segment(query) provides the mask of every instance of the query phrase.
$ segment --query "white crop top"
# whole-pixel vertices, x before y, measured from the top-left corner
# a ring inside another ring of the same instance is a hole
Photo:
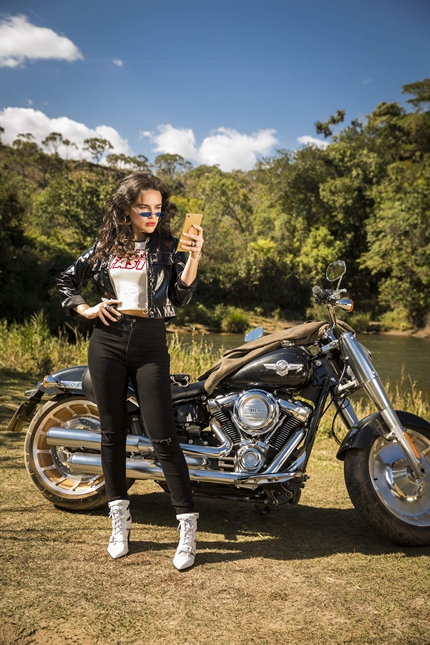
[[[117,299],[121,301],[122,304],[118,306],[118,310],[147,310],[148,306],[147,293],[147,272],[145,252],[146,241],[135,242],[136,257],[132,259],[114,258],[111,263],[109,269],[109,273],[115,289]]]

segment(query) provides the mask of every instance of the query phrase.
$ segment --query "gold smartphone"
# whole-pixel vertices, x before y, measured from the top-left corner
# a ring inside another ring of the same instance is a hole
[[[200,226],[203,216],[202,214],[192,214],[188,213],[185,215],[184,222],[182,227],[181,238],[183,233],[194,232],[198,233],[196,228],[194,231],[189,231],[195,224]],[[189,250],[182,247],[180,241],[177,247],[179,251],[184,251]]]

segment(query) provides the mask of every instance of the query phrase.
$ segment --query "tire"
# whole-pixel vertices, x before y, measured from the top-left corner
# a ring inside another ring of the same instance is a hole
[[[54,426],[63,426],[89,429],[98,433],[100,429],[97,406],[92,402],[81,396],[58,396],[46,403],[35,416],[28,430],[25,441],[25,465],[31,480],[45,498],[58,507],[70,510],[89,510],[105,504],[107,500],[104,478],[101,474],[72,473],[66,463],[67,448],[48,445],[46,437],[47,431]],[[134,479],[127,479],[127,489],[133,484]]]
[[[381,535],[402,546],[421,546],[430,544],[430,432],[425,429],[409,428],[405,426],[416,448],[428,463],[428,472],[425,479],[417,482],[412,477],[403,452],[397,441],[387,441],[378,435],[365,450],[350,449],[345,454],[344,473],[347,490],[353,505],[370,525]]]

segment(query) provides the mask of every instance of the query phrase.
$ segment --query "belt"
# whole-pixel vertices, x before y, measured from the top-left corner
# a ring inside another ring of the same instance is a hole
[[[142,310],[126,310],[124,311],[120,310],[119,313],[121,313],[124,317],[129,318],[138,317],[145,318],[149,318],[149,313]]]

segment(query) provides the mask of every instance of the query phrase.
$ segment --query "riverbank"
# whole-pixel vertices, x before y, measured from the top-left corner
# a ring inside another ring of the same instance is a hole
[[[430,338],[430,317],[427,317],[426,325],[421,328],[413,328],[405,330],[399,329],[384,329],[382,323],[375,321],[370,322],[366,328],[358,328],[354,326],[353,322],[349,323],[348,319],[344,320],[360,333],[372,335],[385,335],[409,337],[414,337],[423,339]],[[303,320],[294,321],[276,317],[269,317],[261,316],[248,312],[244,312],[248,319],[249,323],[249,330],[258,327],[263,327],[266,333],[272,333],[278,330],[287,329],[299,324],[303,323]],[[202,335],[206,335],[215,333],[224,334],[229,334],[232,332],[223,332],[208,325],[187,321],[181,321],[179,325],[173,319],[168,325],[168,332]],[[238,336],[243,334],[238,333]]]

